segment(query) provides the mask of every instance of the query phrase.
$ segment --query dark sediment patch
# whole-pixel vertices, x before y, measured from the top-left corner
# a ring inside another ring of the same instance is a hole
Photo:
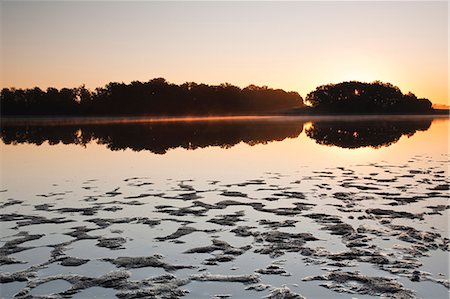
[[[371,277],[363,275],[358,272],[346,272],[334,271],[321,276],[307,277],[302,280],[305,281],[326,281],[320,285],[337,292],[343,293],[342,292],[354,294],[358,294],[376,296],[381,296],[384,298],[416,298],[413,292],[404,288],[401,284],[394,279],[385,277]]]
[[[107,192],[106,192],[104,196],[107,197],[114,197],[122,194],[123,193],[117,191],[121,188],[119,187],[115,188],[114,190]]]
[[[246,206],[250,206],[254,208],[256,210],[260,211],[262,210],[264,206],[262,203],[256,202],[242,202],[234,200],[223,200],[218,202],[214,205],[210,207],[212,208],[219,209],[225,209],[226,207],[233,206],[242,206],[240,205]]]
[[[292,292],[288,287],[284,286],[284,287],[272,289],[269,295],[263,298],[272,299],[306,299],[305,297],[299,294]]]
[[[51,210],[52,211],[58,212],[61,213],[79,213],[83,215],[90,216],[94,215],[102,208],[99,206],[93,206],[95,207],[77,208],[62,208]]]
[[[440,211],[441,212],[450,209],[450,205],[438,205],[434,206],[427,206],[425,207],[432,210],[433,211],[426,214],[430,215],[434,215],[437,214],[441,215]]]
[[[264,208],[260,209],[260,211],[272,213],[276,215],[283,216],[293,216],[298,215],[303,213],[303,211],[312,209],[312,207],[316,206],[316,204],[308,203],[297,202],[293,203],[294,207],[289,208],[285,207],[275,208],[274,209]]]
[[[283,191],[283,192],[272,194],[275,196],[281,196],[287,198],[304,199],[306,199],[306,197],[304,193],[302,192],[287,191]]]
[[[175,196],[161,196],[162,198],[171,199],[181,200],[185,201],[189,201],[199,199],[203,197],[198,194],[201,191],[192,191],[194,192],[189,192],[181,193]]]
[[[310,214],[307,214],[303,216],[309,218],[316,220],[315,221],[322,224],[337,223],[342,223],[341,219],[339,216],[331,215],[320,213],[314,213]]]
[[[285,252],[301,252],[303,249],[307,241],[314,241],[318,239],[309,233],[294,233],[282,232],[274,230],[275,231],[264,232],[260,234],[255,235],[255,239],[257,243],[262,243],[262,245],[256,248],[255,251],[257,253],[264,254],[268,254],[270,257],[275,258],[284,255]]]
[[[380,188],[376,186],[369,186],[368,184],[364,185],[360,185],[352,183],[350,183],[344,182],[346,183],[342,183],[340,186],[344,188],[355,188],[362,191],[373,190],[380,190]]]
[[[265,284],[259,283],[257,284],[256,284],[246,287],[245,290],[252,290],[259,291],[257,292],[263,291],[271,287],[272,286]]]
[[[241,187],[245,187],[253,185],[264,185],[266,184],[264,180],[260,179],[254,179],[252,180],[248,180],[244,182],[240,183],[230,184],[224,185],[224,186],[229,188],[234,186]]]
[[[236,236],[243,237],[253,236],[260,233],[254,233],[249,230],[253,229],[257,227],[243,226],[239,226],[229,231],[235,233]]]
[[[376,179],[374,180],[380,183],[390,183],[395,182],[399,179],[396,177],[392,178],[380,179]]]
[[[121,210],[123,210],[123,207],[115,206],[110,206],[112,207],[103,208],[102,210],[104,211],[115,212]]]
[[[192,185],[186,184],[184,183],[187,182],[193,182],[193,180],[184,180],[182,181],[178,181],[180,182],[176,185],[180,188],[177,190],[185,191],[195,191],[195,189]],[[178,189],[174,189],[176,190]]]
[[[78,227],[73,227],[71,232],[65,233],[65,235],[68,235],[77,239],[77,240],[90,239],[97,239],[100,237],[98,236],[93,236],[86,234],[89,232],[96,229],[90,228],[85,227],[87,226],[80,226]]]
[[[192,280],[201,281],[209,281],[230,282],[238,282],[246,284],[250,284],[257,283],[260,281],[260,276],[257,274],[253,274],[231,275],[226,275],[216,274],[206,273],[202,273],[200,274],[194,274],[190,276],[191,281]]]
[[[149,182],[143,182],[139,183],[130,183],[127,185],[135,187],[140,187],[149,185],[153,185],[153,183]]]
[[[170,274],[167,274],[147,279],[139,283],[129,283],[131,287],[128,289],[124,288],[116,294],[117,297],[123,299],[146,298],[166,298],[177,299],[183,297],[187,292],[186,290],[180,289],[180,287],[187,284],[190,281],[186,279],[178,279],[174,276]]]
[[[165,213],[174,216],[185,216],[189,215],[200,216],[205,216],[209,209],[207,208],[199,208],[195,203],[193,206],[187,207],[183,207],[181,208],[164,205],[165,206],[160,206],[154,207],[161,213]]]
[[[246,221],[241,218],[245,215],[244,211],[238,211],[233,214],[219,215],[218,215],[211,219],[207,220],[207,222],[209,222],[224,226],[232,226],[236,225],[237,221],[238,222]]]
[[[5,208],[9,206],[18,205],[22,204],[23,202],[23,201],[10,198],[5,202],[0,204],[0,208]]]
[[[41,204],[37,205],[34,206],[35,210],[43,211],[47,211],[51,210],[52,207],[54,207],[54,204],[50,204],[46,203],[45,204]]]
[[[84,264],[90,261],[88,260],[90,259],[82,259],[74,257],[65,257],[59,260],[61,265],[63,266],[70,267],[76,267]]]
[[[68,282],[72,284],[72,286],[69,290],[59,293],[58,299],[60,297],[64,298],[69,297],[77,293],[81,290],[86,289],[92,287],[100,287],[117,289],[128,288],[132,287],[132,283],[128,281],[130,274],[128,271],[120,270],[109,272],[104,275],[97,278],[84,276],[76,274],[62,274],[40,278],[29,282],[29,287],[34,288],[38,286],[52,281],[59,280],[63,280]],[[24,295],[28,295],[26,291]]]
[[[312,219],[316,222],[322,225],[321,230],[325,230],[330,231],[330,234],[343,236],[343,241],[346,242],[348,247],[353,247],[366,246],[366,236],[358,234],[354,228],[350,225],[342,221],[340,217],[333,215],[324,214],[320,213],[312,213],[304,216]]]
[[[448,192],[438,192],[435,191],[431,192],[427,192],[426,194],[426,198],[445,198],[449,199],[450,197],[450,193]]]
[[[264,219],[263,219],[259,221],[259,225],[265,226],[270,228],[289,227],[295,227],[295,223],[299,222],[298,221],[289,219],[279,222],[280,221],[272,221]]]
[[[27,271],[21,271],[12,273],[4,272],[0,273],[0,283],[20,282],[24,281],[28,281],[33,278],[37,276],[35,272],[29,271],[25,270]]]
[[[154,196],[154,194],[147,193],[143,193],[138,195],[132,196],[127,196],[123,198],[125,199],[135,199],[144,198],[152,196]]]
[[[450,251],[449,246],[450,241],[447,237],[442,237],[439,233],[427,231],[421,231],[416,229],[412,227],[400,225],[388,225],[394,231],[393,235],[396,236],[400,240],[419,246],[423,250],[434,250],[438,248],[445,251]]]
[[[125,248],[122,245],[126,243],[126,239],[121,237],[107,238],[102,237],[100,239],[99,237],[97,244],[95,245],[99,247],[103,247],[114,250]]]
[[[198,231],[198,229],[191,227],[185,226],[183,226],[179,228],[173,233],[164,237],[158,237],[154,239],[161,241],[172,240],[177,239],[181,237],[192,233]]]
[[[417,219],[423,219],[423,215],[421,214],[415,214],[403,211],[398,211],[383,209],[376,208],[374,209],[367,209],[365,213],[370,214],[376,216],[392,218],[398,218]]]
[[[159,241],[174,240],[175,240],[183,236],[190,234],[194,232],[198,232],[211,233],[217,232],[218,231],[213,229],[209,230],[205,229],[206,230],[202,230],[187,226],[184,226],[180,227],[173,233],[164,237],[156,237],[155,239]]]
[[[15,221],[18,228],[19,227],[40,224],[59,224],[71,222],[74,222],[74,220],[63,218],[65,217],[49,218],[51,219],[41,216],[25,215],[14,213],[10,213],[12,214],[4,214],[0,215],[0,222],[13,221]]]
[[[280,266],[275,264],[271,264],[272,265],[268,265],[266,268],[258,269],[254,272],[261,274],[268,275],[277,275],[286,276],[290,276],[292,275]]]
[[[94,223],[101,228],[106,228],[114,224],[119,224],[132,223],[143,224],[148,225],[152,227],[160,224],[162,220],[158,219],[150,219],[146,217],[135,217],[129,218],[125,217],[127,218],[96,218],[85,220],[89,222]]]
[[[39,239],[45,235],[43,234],[30,234],[27,232],[18,232],[20,233],[16,234],[17,238],[6,242],[4,244],[0,249],[0,256],[4,257],[5,256],[15,253],[34,248],[35,247],[23,247],[19,245],[21,244],[30,241]]]
[[[442,185],[438,185],[432,188],[429,188],[429,190],[434,190],[445,191],[449,191],[450,189],[450,184],[440,184]]]
[[[68,191],[66,192],[62,192],[56,193],[52,192],[47,194],[40,194],[36,195],[36,196],[48,198],[49,197],[59,196],[63,196],[72,191]]]
[[[63,274],[46,277],[38,279],[29,283],[29,287],[33,288],[51,281],[62,280],[69,282],[73,285],[69,290],[56,294],[57,298],[66,298],[71,297],[83,290],[93,287],[111,288],[118,291],[116,296],[123,299],[140,298],[181,298],[186,292],[178,287],[187,284],[190,280],[182,279],[178,279],[174,276],[169,274],[159,276],[145,279],[140,281],[130,281],[130,272],[123,270],[117,270],[108,273],[100,277],[89,277],[76,274]],[[30,289],[25,289],[21,291],[20,298],[31,298]]]
[[[98,226],[103,229],[108,227],[112,225],[113,224],[119,224],[130,223],[138,220],[138,218],[136,217],[131,218],[125,217],[127,218],[96,218],[88,219],[85,221],[90,222],[95,224]]]
[[[248,196],[247,194],[237,191],[223,191],[220,195],[228,197],[242,197],[247,198]]]
[[[9,257],[4,255],[0,255],[0,266],[6,265],[17,264],[25,263],[26,262],[16,260],[15,258]]]
[[[387,200],[391,200],[393,201],[387,204],[393,206],[404,205],[417,202],[423,200],[430,197],[426,196],[413,196],[409,197],[395,196],[394,197],[388,196],[384,196],[383,199]]]
[[[205,260],[203,264],[212,265],[216,265],[221,262],[228,262],[234,260],[235,256],[239,256],[251,248],[251,246],[246,246],[237,248],[232,246],[226,242],[221,240],[213,239],[212,241],[212,245],[194,248],[184,251],[189,254],[196,253],[212,253],[216,251],[221,251],[212,257]]]
[[[68,241],[68,242],[52,245],[50,246],[54,248],[53,249],[50,254],[51,254],[51,259],[55,260],[53,261],[60,260],[66,258],[68,258],[64,256],[68,244],[69,245],[74,242],[72,241]]]
[[[110,262],[118,267],[129,269],[135,268],[152,267],[158,268],[162,268],[169,272],[174,271],[181,269],[191,269],[195,266],[187,265],[173,265],[162,261],[162,256],[158,255],[152,255],[154,256],[138,257],[119,257],[114,259],[108,258],[104,258],[103,260]]]
[[[136,206],[145,205],[145,203],[136,200],[128,201],[122,201],[114,200],[116,201],[105,202],[101,204],[104,205],[123,205]]]
[[[374,192],[375,195],[390,197],[397,196],[401,195],[401,193],[395,192]]]
[[[144,217],[137,219],[137,223],[148,225],[148,226],[153,227],[160,224],[161,222],[161,220],[157,219],[151,219]]]
[[[321,229],[330,231],[331,234],[334,235],[348,236],[353,234],[356,232],[355,231],[351,225],[347,224],[342,222],[343,223],[338,223],[328,224],[324,225]]]

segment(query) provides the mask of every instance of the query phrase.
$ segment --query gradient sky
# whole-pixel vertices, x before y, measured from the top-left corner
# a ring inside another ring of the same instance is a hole
[[[134,80],[146,81],[159,76],[178,84],[188,81],[216,84],[227,82],[243,87],[253,84],[298,91],[303,97],[319,85],[350,80],[370,81],[379,80],[399,86],[404,93],[412,91],[419,97],[427,97],[434,103],[450,104],[448,97],[448,1],[433,2],[197,2],[42,2],[2,1],[1,6],[1,87],[75,87],[83,84],[92,89],[112,81],[129,83]]]

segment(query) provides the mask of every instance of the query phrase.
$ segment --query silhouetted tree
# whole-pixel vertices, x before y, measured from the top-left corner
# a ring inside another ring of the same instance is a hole
[[[1,115],[46,115],[50,116],[59,115],[92,116],[127,116],[131,115],[154,116],[219,115],[273,114],[291,111],[306,110],[301,96],[296,92],[289,92],[279,89],[250,85],[242,89],[227,83],[216,85],[199,84],[191,82],[178,85],[167,82],[164,78],[156,78],[146,82],[133,81],[129,84],[114,82],[109,83],[103,87],[91,91],[82,86],[73,89],[65,88],[59,90],[55,88],[48,88],[45,92],[37,87],[30,89],[3,88],[0,97]],[[321,86],[307,96],[306,100],[313,106],[312,111],[318,113],[376,113],[380,114],[393,113],[428,113],[432,111],[431,102],[426,99],[418,99],[414,94],[410,93],[403,95],[399,88],[390,84],[377,81],[372,83],[346,82]]]
[[[424,131],[428,130],[431,124],[431,119],[424,119],[390,120],[383,120],[377,119],[375,120],[353,121],[318,121],[313,123],[305,132],[307,136],[315,140],[319,144],[331,146],[336,146],[344,148],[350,148],[369,147],[378,148],[384,146],[388,146],[398,141],[401,136],[405,135],[409,137],[413,135],[417,131]]]
[[[251,145],[262,144],[275,141],[281,141],[287,138],[297,138],[303,129],[303,122],[283,122],[260,120],[251,121],[241,120],[227,121],[175,122],[133,123],[120,123],[98,124],[93,123],[77,124],[34,123],[14,124],[5,124],[0,129],[0,137],[5,144],[27,143],[40,145],[47,141],[51,145],[59,143],[85,145],[91,142],[105,145],[112,150],[131,149],[135,151],[147,150],[157,154],[163,154],[168,150],[180,147],[187,149],[193,149],[214,146],[229,148],[239,143],[244,142]]]
[[[370,83],[366,83],[353,81],[336,84],[330,84],[317,87],[316,90],[308,94],[305,100],[311,105],[314,111],[324,113],[335,113],[340,114],[344,113],[355,114],[393,114],[397,113],[402,114],[427,113],[432,111],[431,102],[426,99],[418,99],[414,94],[410,93],[403,95],[399,88],[389,83],[384,83],[377,81]]]
[[[169,116],[178,115],[219,115],[275,113],[283,110],[303,107],[303,100],[298,93],[257,87],[242,89],[227,83],[216,85],[189,83],[178,85],[169,83],[163,78],[156,78],[146,82],[134,81],[128,84],[112,82],[92,92],[86,89],[84,85],[73,89],[64,88],[60,90],[49,88],[45,92],[37,88],[23,90],[19,89],[3,89],[1,93],[1,115],[132,115],[146,115],[150,116],[165,115]]]

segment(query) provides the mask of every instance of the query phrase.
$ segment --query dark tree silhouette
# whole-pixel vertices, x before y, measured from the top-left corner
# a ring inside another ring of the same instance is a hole
[[[388,120],[388,119],[383,120],[378,119],[374,120],[354,121],[319,121],[312,124],[312,126],[305,130],[307,136],[315,140],[319,144],[344,148],[350,148],[369,147],[378,148],[396,143],[403,135],[410,137],[417,131],[424,131],[428,130],[431,124],[431,119]]]
[[[172,149],[181,147],[190,150],[212,146],[229,148],[241,142],[251,145],[264,144],[289,138],[296,138],[302,133],[304,120],[300,119],[294,121],[258,119],[254,120],[201,121],[189,122],[127,122],[123,123],[119,120],[104,119],[99,123],[95,120],[86,119],[81,122],[75,120],[58,123],[53,120],[43,120],[16,122],[12,121],[4,123],[0,130],[0,138],[6,144],[13,144],[26,143],[40,145],[46,142],[52,145],[61,143],[66,144],[75,144],[84,146],[93,142],[106,145],[110,150],[121,150],[130,149],[136,151],[146,150],[158,154],[163,154]],[[390,145],[396,142],[404,135],[410,137],[417,131],[425,131],[430,127],[432,119],[411,117],[403,119],[380,118],[366,119],[354,121],[330,120],[322,120],[314,121],[310,127],[305,130],[306,135],[315,140],[318,144],[348,148],[370,147],[377,148]]]
[[[308,94],[305,100],[312,106],[312,110],[317,113],[356,114],[403,114],[426,113],[433,111],[431,102],[426,99],[418,99],[414,94],[410,93],[403,95],[399,88],[389,83],[384,83],[377,81],[370,83],[353,81],[336,84],[330,84],[317,87],[316,90]]]
[[[70,89],[66,88],[60,89],[48,88],[45,92],[36,87],[32,89],[3,89],[0,96],[1,116],[34,116],[38,115],[55,116],[175,116],[202,115],[233,115],[292,114],[428,114],[434,112],[428,99],[419,99],[412,93],[404,94],[394,85],[377,81],[372,83],[364,83],[355,81],[324,85],[307,95],[306,102],[312,105],[312,109],[305,107],[302,97],[296,92],[287,92],[283,90],[251,85],[242,89],[227,83],[216,85],[199,84],[191,82],[178,85],[167,82],[164,78],[156,78],[146,82],[133,81],[129,84],[113,82],[91,91],[82,86]]]
[[[30,89],[6,89],[1,90],[1,115],[44,115],[53,116],[57,115],[94,116],[139,115],[151,116],[214,115],[271,114],[294,108],[303,107],[303,98],[297,93],[263,87],[259,87],[252,85],[243,89],[227,83],[218,85],[212,85],[189,83],[179,85],[168,83],[164,78],[158,78],[145,82],[134,81],[129,84],[112,82],[101,88],[90,91],[83,86],[72,89],[64,88],[60,90],[51,87],[45,92],[38,88]]]
[[[224,148],[229,148],[241,142],[252,145],[263,144],[275,141],[281,141],[287,138],[297,138],[303,129],[303,122],[265,120],[235,120],[229,121],[161,122],[127,123],[115,123],[97,124],[93,123],[75,124],[68,123],[64,124],[46,123],[41,121],[34,123],[30,122],[5,124],[1,128],[0,134],[2,141],[6,144],[28,143],[39,145],[47,141],[51,145],[59,143],[85,145],[91,142],[105,145],[112,150],[118,150],[131,149],[135,151],[147,150],[157,154],[163,154],[170,149],[181,147],[189,150],[211,146],[216,146]]]

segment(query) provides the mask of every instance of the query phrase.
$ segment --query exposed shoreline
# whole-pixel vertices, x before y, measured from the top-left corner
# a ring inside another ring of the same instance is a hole
[[[98,287],[96,295],[108,289],[119,298],[135,298],[146,294],[174,298],[198,298],[201,291],[212,295],[224,292],[216,288],[220,282],[227,291],[226,297],[273,298],[278,293],[287,294],[294,298],[314,298],[318,294],[323,298],[352,294],[390,297],[421,298],[425,292],[441,295],[449,291],[448,274],[438,267],[430,268],[430,259],[437,260],[449,251],[448,231],[438,225],[448,214],[448,181],[443,163],[416,155],[405,165],[394,165],[384,162],[345,167],[341,166],[306,170],[294,175],[271,173],[241,181],[175,181],[170,178],[160,181],[146,177],[121,177],[112,181],[83,178],[74,182],[54,181],[52,186],[39,186],[39,190],[30,190],[39,200],[19,199],[13,190],[3,190],[5,196],[11,198],[2,205],[1,223],[5,225],[4,237],[8,237],[0,253],[3,262],[1,280],[6,292],[19,298],[37,295],[44,291],[62,296],[88,296],[90,287]],[[419,168],[420,160],[428,160],[429,169]],[[49,227],[44,233],[36,230],[42,225]],[[374,269],[370,274],[363,270],[367,265]]]

